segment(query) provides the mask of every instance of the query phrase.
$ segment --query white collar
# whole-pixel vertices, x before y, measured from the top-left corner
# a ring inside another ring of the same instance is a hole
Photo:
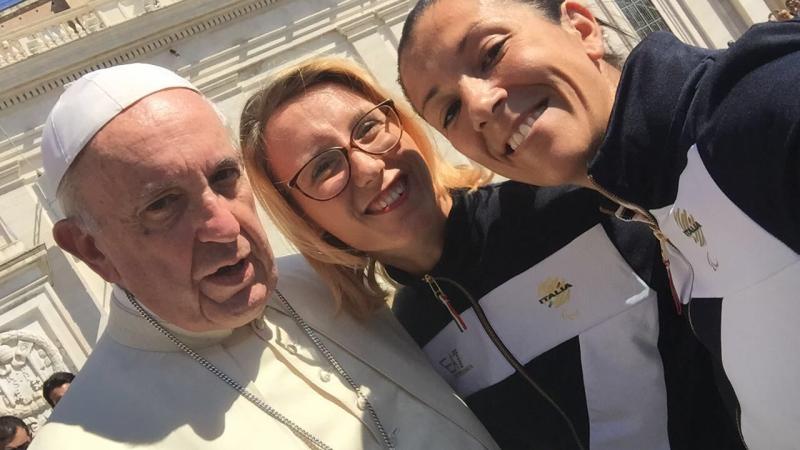
[[[178,347],[141,316],[133,307],[127,297],[125,291],[118,286],[114,285],[110,303],[110,310],[108,324],[106,331],[112,339],[125,346],[142,350],[168,352],[179,351]],[[168,322],[162,320],[151,311],[145,308],[157,321],[188,346],[196,350],[212,346],[221,343],[233,333],[233,329],[216,330],[204,332],[194,332],[182,329]]]

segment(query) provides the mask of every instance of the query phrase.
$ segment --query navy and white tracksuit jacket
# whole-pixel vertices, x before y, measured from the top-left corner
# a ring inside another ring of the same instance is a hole
[[[598,209],[614,205],[594,190],[571,188],[538,188],[508,181],[469,192],[456,191],[446,227],[442,258],[424,280],[390,267],[389,275],[405,286],[398,291],[393,304],[394,312],[440,373],[464,399],[503,449],[590,449],[595,450],[742,449],[734,421],[726,411],[715,383],[712,357],[693,335],[686,320],[676,313],[656,239],[645,225],[620,221]],[[477,299],[499,337],[534,380],[540,391],[524,380],[504,358],[478,322],[467,296]],[[450,312],[433,290],[436,286],[445,293],[454,311]],[[467,330],[459,331],[456,318],[464,321]]]
[[[727,401],[737,417],[744,440],[751,450],[800,449],[800,231],[800,21],[756,25],[725,51],[707,51],[684,45],[668,33],[655,33],[634,49],[624,69],[614,110],[604,141],[590,164],[589,175],[598,188],[623,206],[618,215],[649,220],[668,250],[674,283],[691,301],[683,308],[695,332],[716,358],[734,391]]]

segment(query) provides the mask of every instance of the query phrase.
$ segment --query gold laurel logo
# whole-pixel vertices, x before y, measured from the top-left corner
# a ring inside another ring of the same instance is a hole
[[[573,286],[561,278],[551,277],[544,280],[538,287],[539,303],[545,305],[549,308],[559,308],[569,302],[570,298],[570,289]]]
[[[705,247],[706,241],[701,224],[690,214],[685,210],[678,208],[677,207],[673,215],[676,222],[686,236],[691,238],[696,243],[702,247]]]

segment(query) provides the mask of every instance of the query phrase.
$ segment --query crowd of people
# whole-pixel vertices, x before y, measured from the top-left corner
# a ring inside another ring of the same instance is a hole
[[[18,417],[10,415],[0,416],[0,445],[3,450],[26,450],[34,437],[31,429],[28,424]],[[56,405],[66,393],[75,377],[74,374],[67,372],[55,372],[48,377],[43,384],[42,389],[42,395],[45,401],[54,409]]]
[[[668,33],[653,33],[634,49],[623,66],[607,52],[601,24],[581,2],[566,0],[420,0],[407,17],[398,49],[398,77],[406,99],[393,97],[355,62],[315,57],[277,73],[244,104],[236,140],[219,110],[190,83],[167,69],[145,64],[120,65],[86,74],[65,91],[49,114],[43,134],[44,189],[65,214],[52,229],[56,243],[115,286],[107,328],[77,378],[63,375],[45,383],[44,396],[56,409],[30,449],[238,449],[242,448],[387,449],[793,449],[800,441],[797,378],[800,373],[797,290],[800,286],[800,107],[793,92],[800,86],[800,20],[757,24],[727,50],[713,51],[687,46]],[[300,254],[275,259],[256,212],[257,200]],[[480,166],[455,167],[438,155],[425,122]],[[9,419],[6,448],[26,448],[31,433]],[[492,184],[489,170],[510,180]]]

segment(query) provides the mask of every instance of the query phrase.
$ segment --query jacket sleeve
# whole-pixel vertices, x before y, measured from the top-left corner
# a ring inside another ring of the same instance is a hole
[[[695,116],[692,121],[696,125],[695,135],[703,160],[714,180],[735,204],[763,228],[795,251],[800,254],[800,19],[787,22],[756,25],[728,50],[720,55],[698,87],[698,94],[694,103]]]

